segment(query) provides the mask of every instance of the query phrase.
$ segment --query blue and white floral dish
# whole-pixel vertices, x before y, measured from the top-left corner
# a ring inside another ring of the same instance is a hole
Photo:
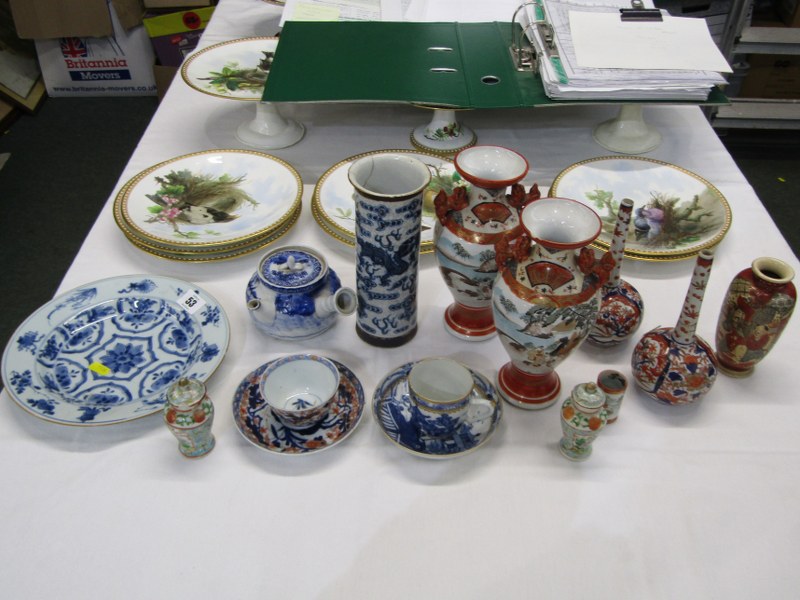
[[[373,399],[373,413],[382,432],[396,445],[417,456],[433,459],[443,459],[464,455],[481,447],[490,439],[497,427],[502,415],[502,405],[490,380],[470,368],[475,384],[470,400],[469,408],[463,423],[455,432],[444,436],[431,436],[424,433],[417,422],[416,409],[410,397],[408,383],[408,375],[415,362],[410,362],[394,370],[381,381],[377,387]]]
[[[232,406],[234,422],[241,433],[249,442],[264,450],[280,454],[293,455],[309,454],[327,449],[343,441],[355,430],[362,417],[365,403],[363,387],[351,369],[330,358],[340,372],[338,391],[327,415],[317,424],[310,429],[299,431],[285,426],[274,414],[260,392],[260,383],[263,373],[274,361],[261,366],[247,375],[239,385],[234,395]]]
[[[34,415],[55,423],[88,426],[124,422],[161,411],[168,387],[182,376],[206,381],[224,358],[229,339],[229,328],[227,318],[220,304],[206,292],[191,283],[167,277],[150,275],[129,275],[105,279],[85,284],[55,298],[35,311],[15,332],[5,349],[2,364],[2,378],[12,398],[23,408]]]

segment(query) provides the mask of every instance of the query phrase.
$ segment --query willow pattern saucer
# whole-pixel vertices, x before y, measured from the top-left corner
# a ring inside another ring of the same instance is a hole
[[[732,216],[729,204],[717,188],[698,175],[675,165],[644,157],[599,157],[580,162],[568,167],[557,176],[550,189],[549,195],[575,199],[593,208],[603,220],[603,230],[593,245],[602,250],[609,248],[616,222],[619,204],[622,199],[629,198],[634,201],[634,213],[626,241],[625,256],[634,259],[654,261],[668,261],[694,258],[701,250],[713,247],[720,243],[731,226]]]
[[[181,69],[182,78],[191,88],[213,96],[248,101],[260,101],[278,42],[278,37],[250,37],[218,43],[198,51],[187,58]]]
[[[345,440],[355,429],[361,420],[365,403],[363,387],[353,372],[341,363],[331,359],[336,365],[341,375],[337,396],[327,416],[313,429],[301,432],[284,426],[274,415],[260,393],[259,386],[261,375],[271,363],[264,364],[246,376],[239,385],[234,395],[232,407],[234,422],[242,435],[251,443],[264,450],[277,453],[291,455],[308,454],[325,450]]]
[[[455,170],[452,161],[432,153],[404,149],[370,152],[353,156],[335,165],[325,172],[315,187],[312,200],[312,215],[325,233],[350,246],[355,246],[355,211],[354,190],[346,174],[351,164],[361,157],[379,154],[409,154],[420,160],[428,166],[432,174],[431,182],[423,195],[422,228],[420,250],[424,253],[433,252],[433,233],[436,220],[433,202],[438,192],[443,189],[449,194],[457,183],[464,184]]]
[[[120,216],[126,228],[144,243],[167,248],[174,252],[187,251],[223,252],[250,244],[254,241],[268,236],[288,222],[301,205],[302,183],[298,172],[287,163],[273,156],[256,151],[227,149],[203,151],[177,157],[153,166],[138,174],[122,187],[114,202],[114,209]]]
[[[381,381],[376,389],[373,400],[373,413],[382,432],[394,443],[403,449],[417,456],[433,459],[444,459],[463,455],[478,449],[488,441],[496,429],[502,415],[502,405],[498,400],[496,392],[490,381],[470,368],[475,383],[467,416],[460,428],[451,435],[443,437],[431,437],[421,432],[415,421],[408,386],[408,374],[415,363],[410,362],[394,370]]]
[[[193,284],[172,278],[149,275],[132,275],[106,279],[83,285],[57,297],[34,312],[15,332],[5,350],[2,365],[3,380],[12,398],[25,410],[48,421],[73,425],[100,425],[123,422],[161,411],[169,385],[185,375],[205,382],[220,363],[227,349],[229,334],[227,318],[220,304],[209,294]]]

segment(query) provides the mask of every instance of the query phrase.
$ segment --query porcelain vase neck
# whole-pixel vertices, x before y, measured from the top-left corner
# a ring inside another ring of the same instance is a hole
[[[694,342],[700,310],[703,300],[713,260],[713,250],[702,250],[698,256],[692,276],[689,288],[687,292],[678,322],[672,332],[672,338],[676,343],[685,345]]]
[[[615,227],[610,246],[610,254],[614,261],[614,265],[611,271],[606,287],[611,288],[619,286],[621,278],[621,265],[624,255],[625,245],[632,213],[633,201],[627,198],[621,201],[618,213]]]

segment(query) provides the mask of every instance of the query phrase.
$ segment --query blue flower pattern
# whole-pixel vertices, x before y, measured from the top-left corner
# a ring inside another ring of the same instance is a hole
[[[107,350],[107,353],[100,359],[103,365],[104,365],[116,373],[127,373],[134,367],[139,365],[145,361],[143,349],[141,345],[118,343],[112,348]]]

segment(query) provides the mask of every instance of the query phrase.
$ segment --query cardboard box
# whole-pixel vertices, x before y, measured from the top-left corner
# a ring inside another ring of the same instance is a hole
[[[194,10],[189,10],[164,14],[149,14],[145,16],[143,23],[149,35],[159,63],[164,66],[179,67],[185,56],[191,52],[196,47],[205,28],[214,11],[214,7],[207,7]]]
[[[751,54],[748,60],[750,67],[742,85],[740,95],[741,97],[787,99],[795,99],[800,98],[800,56],[792,55],[765,55]]]
[[[217,0],[144,0],[144,6],[147,8],[173,8],[194,7],[211,6],[217,4]]]
[[[107,6],[107,0],[10,0],[11,10],[18,36],[23,39],[45,39],[67,37],[101,37],[110,36],[114,32],[110,12]],[[140,0],[111,0],[120,25],[125,31],[140,24],[144,11]]]

